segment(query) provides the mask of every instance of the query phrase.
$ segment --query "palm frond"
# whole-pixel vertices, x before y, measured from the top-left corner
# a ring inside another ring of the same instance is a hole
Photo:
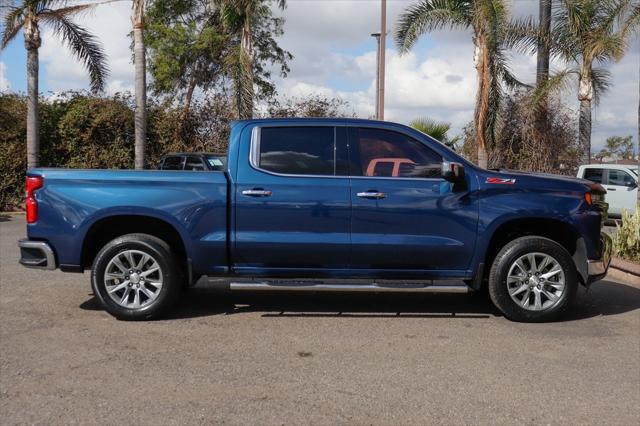
[[[93,3],[91,4],[84,4],[54,9],[48,8],[43,9],[40,13],[48,15],[59,18],[68,17],[79,14],[82,12],[87,12],[95,8],[99,3]]]
[[[14,39],[22,27],[24,23],[24,7],[15,7],[10,9],[10,11],[6,13],[4,21],[4,28],[2,34],[2,40],[0,46],[0,50],[5,49],[9,42]]]
[[[594,94],[594,101],[597,106],[600,100],[601,96],[609,90],[612,84],[612,78],[611,73],[607,69],[601,68],[593,68],[591,71],[591,76]]]
[[[537,51],[538,43],[542,35],[536,23],[532,17],[522,19],[517,19],[507,23],[504,31],[503,40],[503,46],[507,49],[514,49],[522,53],[528,54],[532,54]]]
[[[574,82],[579,73],[574,69],[565,69],[549,76],[548,79],[534,89],[531,99],[534,108],[536,108],[546,99],[552,94],[557,93],[561,93],[569,90]]]
[[[408,52],[422,34],[435,30],[442,29],[447,27],[454,28],[468,28],[471,24],[469,13],[470,6],[469,2],[457,0],[423,0],[416,4],[409,6],[399,18],[396,25],[395,38],[398,49],[403,53]]]
[[[445,141],[447,136],[447,132],[450,130],[451,126],[449,123],[442,122],[438,122],[432,119],[425,117],[414,119],[409,126],[421,132],[426,134],[439,141]]]
[[[76,24],[65,16],[43,13],[40,18],[45,22],[52,25],[55,34],[61,37],[63,41],[70,49],[75,56],[83,63],[89,74],[91,90],[95,92],[103,91],[106,79],[109,73],[106,57],[101,44],[87,29]]]

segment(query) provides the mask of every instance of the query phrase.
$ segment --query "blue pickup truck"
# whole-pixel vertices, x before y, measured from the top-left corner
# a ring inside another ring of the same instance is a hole
[[[610,261],[609,241],[601,233],[604,190],[600,185],[577,178],[480,169],[429,136],[400,124],[354,119],[279,119],[238,121],[232,125],[225,171],[162,171],[29,169],[26,184],[27,239],[20,240],[21,264],[28,267],[76,272],[90,269],[93,292],[107,311],[119,319],[146,319],[166,314],[184,288],[210,276],[225,283],[231,291],[467,292],[486,289],[495,305],[511,320],[534,322],[554,320],[571,305],[579,284],[587,286],[605,275]]]

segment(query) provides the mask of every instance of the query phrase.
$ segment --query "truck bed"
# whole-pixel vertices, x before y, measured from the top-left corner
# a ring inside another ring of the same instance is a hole
[[[223,172],[100,170],[42,169],[29,170],[28,176],[40,176],[44,178],[44,187],[36,192],[38,204],[38,223],[26,226],[29,239],[50,241],[57,250],[57,260],[62,269],[82,269],[82,245],[78,244],[93,227],[98,226],[103,218],[118,216],[127,216],[134,220],[136,216],[156,218],[172,225],[181,235],[188,256],[198,265],[216,265],[220,268],[227,264],[227,178]],[[203,273],[216,271],[199,271]]]

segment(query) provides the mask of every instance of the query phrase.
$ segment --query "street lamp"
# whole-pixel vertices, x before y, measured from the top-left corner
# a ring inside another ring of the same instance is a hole
[[[380,113],[379,109],[380,105],[380,65],[379,67],[380,61],[380,37],[381,33],[372,33],[371,36],[375,38],[377,43],[376,58],[376,77],[375,81],[376,83],[375,102],[375,118],[380,120]]]
[[[384,120],[384,103],[385,81],[385,63],[386,41],[386,0],[381,0],[381,15],[380,32],[371,34],[377,41],[377,58],[376,65],[377,69],[376,74],[376,119],[380,120]]]

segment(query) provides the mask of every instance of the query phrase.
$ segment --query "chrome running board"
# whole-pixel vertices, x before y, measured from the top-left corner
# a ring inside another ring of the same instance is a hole
[[[401,284],[374,283],[364,284],[339,284],[304,282],[270,282],[266,281],[254,282],[235,282],[231,281],[228,288],[233,291],[287,291],[298,292],[302,291],[315,292],[403,292],[415,293],[417,292],[434,293],[467,293],[472,290],[466,285]]]

